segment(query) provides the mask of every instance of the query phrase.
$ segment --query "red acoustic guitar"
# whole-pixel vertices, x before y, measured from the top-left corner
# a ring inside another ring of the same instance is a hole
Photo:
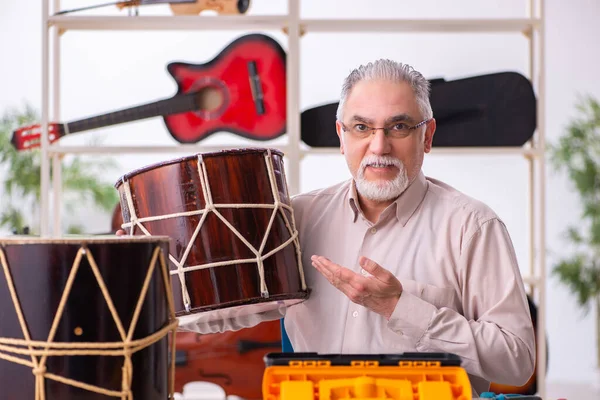
[[[173,138],[181,143],[195,143],[218,131],[224,131],[255,140],[270,140],[284,134],[286,129],[286,55],[279,43],[270,37],[262,34],[249,34],[241,37],[232,42],[212,60],[203,64],[192,64],[180,62],[170,63],[166,68],[178,85],[178,91],[173,97],[159,101],[67,123],[50,123],[48,127],[49,139],[51,143],[67,135],[117,124],[159,116],[163,116],[166,127]],[[13,134],[11,142],[17,150],[25,150],[40,146],[41,132],[40,124],[17,129]]]

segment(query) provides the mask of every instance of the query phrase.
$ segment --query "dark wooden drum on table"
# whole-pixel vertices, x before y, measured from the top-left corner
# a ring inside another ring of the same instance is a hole
[[[165,235],[171,237],[169,259],[176,313],[180,320],[180,325],[209,323],[230,317],[260,313],[302,302],[308,295],[302,268],[297,232],[286,181],[282,153],[271,149],[237,149],[218,152],[193,155],[149,166],[125,175],[116,185],[119,192],[123,218],[123,228],[131,235]]]
[[[173,396],[174,356],[169,364],[168,333],[176,330],[177,324],[171,295],[166,257],[168,253],[168,237],[112,237],[48,239],[31,237],[13,237],[0,240],[0,398],[10,400],[105,400],[111,398],[134,400],[165,400]]]

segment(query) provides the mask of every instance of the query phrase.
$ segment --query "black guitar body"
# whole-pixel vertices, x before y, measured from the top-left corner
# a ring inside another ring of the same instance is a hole
[[[431,89],[430,100],[437,126],[433,141],[433,147],[468,147],[523,146],[534,134],[537,123],[536,97],[531,82],[521,74],[513,72],[501,72],[449,81],[442,79],[430,79]],[[301,138],[310,147],[339,147],[339,140],[335,131],[335,117],[338,101],[314,107],[303,111],[301,117]]]

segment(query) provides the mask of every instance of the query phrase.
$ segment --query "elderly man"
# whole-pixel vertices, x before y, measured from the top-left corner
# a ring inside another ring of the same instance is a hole
[[[343,84],[336,125],[341,149],[353,178],[328,188],[296,196],[293,202],[308,284],[312,289],[311,299],[286,311],[285,327],[295,351],[312,351],[336,353],[451,352],[461,357],[476,392],[487,391],[490,381],[520,386],[530,378],[534,370],[535,350],[534,332],[522,280],[511,240],[503,222],[489,207],[442,182],[425,176],[421,170],[425,153],[430,151],[436,126],[429,100],[429,82],[410,66],[387,60],[379,60],[352,71]]]

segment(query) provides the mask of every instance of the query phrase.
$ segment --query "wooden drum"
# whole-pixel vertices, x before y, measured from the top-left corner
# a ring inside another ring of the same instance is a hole
[[[110,398],[133,400],[163,400],[173,397],[174,356],[169,364],[169,332],[175,333],[178,321],[175,317],[167,265],[168,237],[109,237],[50,239],[28,237],[13,237],[0,240],[0,395],[1,399],[62,400],[104,400]]]
[[[271,149],[239,149],[189,156],[149,166],[125,175],[116,185],[119,192],[123,218],[122,228],[131,235],[165,235],[171,238],[169,258],[176,312],[182,326],[191,322],[198,324],[237,316],[261,313],[301,302],[308,297],[301,261],[297,232],[286,181],[282,153]]]

